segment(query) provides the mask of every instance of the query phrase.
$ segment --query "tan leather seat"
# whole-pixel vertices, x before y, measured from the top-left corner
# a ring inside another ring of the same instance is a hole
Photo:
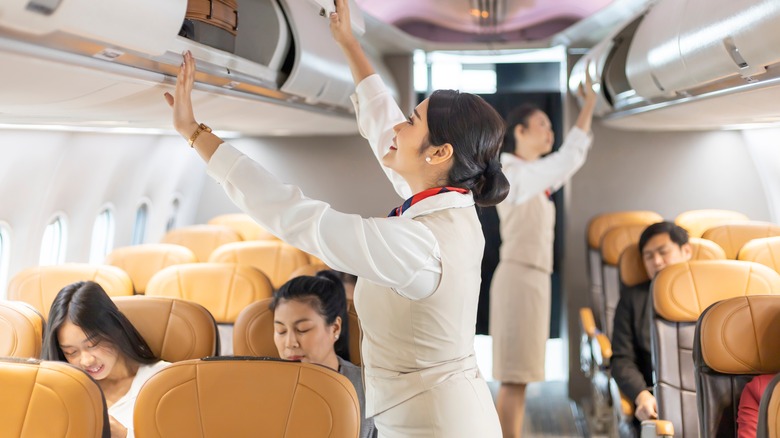
[[[265,274],[250,266],[231,263],[197,263],[193,264],[175,265],[164,269],[153,276],[148,285],[146,295],[183,299],[196,302],[206,308],[218,323],[220,342],[220,355],[231,355],[233,346],[233,325],[240,312],[249,304],[273,296],[273,286]]]
[[[119,268],[107,265],[96,265],[72,263],[68,264],[49,266],[42,266],[25,269],[14,276],[11,280],[8,287],[8,299],[23,301],[29,303],[47,319],[51,305],[58,292],[65,286],[80,281],[93,281],[99,284],[109,296],[128,296],[133,295],[133,286],[129,275]]]
[[[604,234],[601,244],[603,295],[601,300],[604,306],[602,311],[605,316],[605,320],[602,329],[611,340],[614,315],[620,296],[619,259],[624,250],[630,246],[637,243],[642,233],[647,227],[643,224],[633,225],[622,225],[613,227]]]
[[[702,237],[705,231],[714,227],[733,222],[740,222],[749,220],[748,216],[735,211],[712,209],[703,209],[699,210],[692,210],[681,213],[675,218],[675,223],[688,231],[689,237]]]
[[[698,320],[694,345],[694,362],[696,370],[696,383],[700,424],[699,437],[737,437],[736,417],[742,392],[745,386],[754,376],[762,374],[774,374],[780,372],[780,351],[777,347],[777,336],[780,331],[780,295],[739,297],[718,302],[707,309]]]
[[[161,243],[177,244],[189,248],[195,255],[198,262],[206,262],[213,251],[220,246],[229,243],[241,241],[241,236],[231,228],[219,225],[194,225],[192,226],[178,228],[170,231],[163,236]]]
[[[780,236],[773,237],[754,239],[746,243],[739,251],[737,260],[753,261],[762,264],[771,268],[777,272],[780,272]]]
[[[134,423],[136,436],[141,438],[240,437],[255,437],[358,438],[361,415],[355,388],[347,378],[322,366],[295,362],[244,358],[218,358],[179,362],[163,369],[149,379],[141,389],[135,404]]]
[[[43,316],[28,303],[17,301],[0,301],[0,357],[35,358],[39,358],[41,354],[44,321]]]
[[[249,215],[241,213],[227,214],[216,216],[208,221],[208,225],[217,225],[226,226],[236,231],[245,241],[254,240],[279,240],[273,235],[252,219]]]
[[[206,308],[218,323],[234,323],[240,312],[251,303],[270,297],[273,291],[270,281],[263,273],[249,266],[226,263],[197,263],[171,266],[155,274],[149,282],[146,295],[152,296],[185,299],[199,304]]]
[[[157,357],[169,362],[175,362],[219,355],[219,337],[216,322],[210,313],[201,305],[191,301],[172,298],[145,296],[135,296],[133,297],[118,297],[113,299],[119,309],[130,321],[139,332]]]
[[[657,275],[651,286],[651,300],[653,307],[651,322],[652,350],[655,380],[655,393],[660,419],[672,421],[676,437],[697,437],[699,432],[695,377],[693,358],[693,346],[696,321],[706,308],[719,301],[731,298],[758,295],[773,295],[780,292],[780,274],[758,263],[729,260],[714,261],[694,261],[668,266]]]
[[[272,298],[251,304],[241,312],[235,324],[233,340],[235,356],[251,356],[280,358],[274,342],[274,330],[273,313],[269,308]],[[350,361],[356,365],[361,366],[360,341],[361,332],[359,320],[352,301],[348,299],[349,337]]]
[[[198,262],[195,254],[187,247],[171,244],[145,244],[118,248],[112,251],[106,258],[106,264],[117,266],[129,274],[137,294],[144,294],[148,282],[152,275],[164,268],[172,265]]]
[[[663,221],[660,215],[651,211],[621,211],[601,214],[591,219],[588,225],[587,232],[588,254],[588,263],[591,297],[591,307],[599,329],[606,327],[605,308],[603,300],[602,259],[600,250],[603,237],[611,228],[621,225],[648,225]]]
[[[780,236],[780,226],[767,222],[752,221],[748,223],[731,224],[723,225],[708,229],[703,235],[703,238],[711,240],[720,245],[724,250],[728,259],[736,259],[739,251],[746,243],[753,239]]]
[[[780,383],[780,375],[777,375],[766,388],[761,400],[759,408],[759,415],[757,429],[757,438],[780,438]]]
[[[66,363],[45,361],[14,359],[0,359],[0,432],[0,436],[29,438],[46,437],[79,438],[110,438],[110,433],[106,405],[102,392],[96,382],[82,371]]]
[[[637,244],[633,244],[624,250],[619,259],[619,266],[621,287],[633,287],[649,281],[647,273]],[[621,400],[613,405],[617,431],[621,431],[621,436],[627,436],[633,433],[633,421],[634,409],[633,400],[628,400],[619,390],[615,381],[611,378],[610,387],[612,400]],[[704,239],[691,237],[688,241],[692,249],[692,260],[725,260],[725,253],[716,243]]]
[[[252,266],[266,274],[272,282],[274,288],[278,288],[290,278],[290,274],[302,266],[310,264],[308,255],[304,252],[281,241],[250,241],[233,243],[224,245],[214,251],[209,260],[210,262],[223,263],[235,263]]]

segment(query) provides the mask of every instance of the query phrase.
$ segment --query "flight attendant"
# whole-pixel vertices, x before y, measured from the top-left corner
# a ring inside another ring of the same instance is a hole
[[[405,117],[366,57],[351,30],[347,0],[338,0],[330,18],[332,35],[346,55],[357,86],[353,97],[361,134],[366,137],[400,197],[408,199],[387,218],[363,218],[333,210],[328,204],[305,197],[297,187],[283,184],[263,167],[214,135],[194,118],[191,96],[196,65],[190,53],[185,54],[174,96],[165,95],[173,110],[174,127],[208,163],[208,173],[222,185],[233,201],[254,219],[283,240],[320,258],[331,268],[359,276],[354,299],[363,332],[362,355],[366,388],[366,417],[373,417],[381,438],[440,437],[501,437],[498,418],[488,387],[478,371],[473,348],[484,238],[474,205],[487,206],[503,201],[509,189],[498,158],[504,132],[504,121],[484,100],[471,94],[448,90],[437,90]]]
[[[546,156],[552,149],[554,138],[551,122],[546,114],[538,108],[528,105],[517,108],[508,117],[507,141],[514,152],[501,154],[503,169],[511,185],[508,197],[497,206],[502,242],[499,262],[492,280],[490,302],[490,331],[493,341],[493,377],[501,383],[497,400],[497,407],[504,437],[520,437],[522,429],[526,385],[531,382],[544,380],[545,346],[549,333],[551,299],[550,276],[552,272],[555,208],[548,195],[560,188],[584,163],[592,141],[589,133],[596,99],[589,76],[579,91],[585,102],[575,125],[569,132],[559,150]]]

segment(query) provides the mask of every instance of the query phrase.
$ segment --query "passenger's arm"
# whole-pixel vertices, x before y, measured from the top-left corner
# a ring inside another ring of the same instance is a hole
[[[506,199],[513,204],[521,204],[533,197],[548,190],[552,192],[558,189],[576,173],[585,162],[593,139],[584,131],[576,127],[570,130],[560,148],[555,152],[547,156],[531,162],[520,163],[510,157],[502,160],[504,172],[510,183],[510,193]]]
[[[208,163],[208,173],[221,184],[233,202],[271,232],[290,244],[316,256],[332,268],[368,279],[378,284],[393,288],[402,295],[412,299],[419,299],[430,295],[437,287],[441,274],[441,263],[438,244],[432,232],[422,224],[407,218],[364,219],[357,215],[338,212],[322,201],[306,198],[297,187],[284,184],[260,165],[228,144],[222,144]]]
[[[594,110],[596,105],[597,95],[593,89],[593,83],[589,73],[590,65],[588,62],[585,69],[585,84],[580,84],[578,93],[583,100],[584,101],[583,106],[574,125],[586,133],[590,132]]]
[[[638,365],[638,355],[633,341],[634,335],[632,319],[633,314],[628,297],[622,296],[619,300],[614,317],[612,340],[612,375],[621,391],[631,400],[636,403],[637,398],[643,391],[647,391],[647,386],[643,374]]]
[[[757,435],[757,426],[759,415],[759,405],[762,394],[760,382],[760,377],[754,377],[743,389],[738,406],[737,423],[737,432],[739,438],[755,438]]]

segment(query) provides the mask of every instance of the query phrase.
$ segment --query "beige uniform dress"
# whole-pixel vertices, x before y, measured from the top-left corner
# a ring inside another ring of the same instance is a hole
[[[283,240],[316,256],[335,269],[361,277],[355,291],[355,303],[364,333],[362,344],[366,398],[366,417],[373,416],[380,438],[444,437],[449,438],[500,438],[501,432],[498,417],[486,383],[477,370],[473,347],[484,240],[471,193],[448,192],[422,199],[404,211],[400,217],[365,218],[336,211],[324,202],[305,197],[297,187],[284,184],[264,168],[235,147],[226,143],[219,146],[209,161],[207,170],[238,206],[275,235]],[[377,74],[360,81],[353,96],[360,130],[380,160],[393,143],[393,127],[406,119]],[[411,197],[411,190],[401,176],[389,169],[383,168],[401,198]]]
[[[525,383],[544,380],[545,348],[549,332],[551,301],[550,278],[553,266],[553,250],[555,219],[555,207],[546,194],[557,190],[584,164],[591,142],[590,137],[580,129],[572,128],[559,151],[532,162],[526,162],[511,154],[504,153],[501,158],[504,171],[510,182],[511,190],[506,200],[497,206],[502,240],[499,263],[492,280],[490,302],[490,331],[493,341],[493,375],[496,380],[506,383]]]

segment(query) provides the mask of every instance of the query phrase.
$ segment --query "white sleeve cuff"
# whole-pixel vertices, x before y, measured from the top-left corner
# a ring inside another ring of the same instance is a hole
[[[244,156],[243,154],[231,145],[227,143],[222,143],[213,154],[207,165],[207,173],[215,180],[221,184],[226,180],[231,170],[239,159]]]

